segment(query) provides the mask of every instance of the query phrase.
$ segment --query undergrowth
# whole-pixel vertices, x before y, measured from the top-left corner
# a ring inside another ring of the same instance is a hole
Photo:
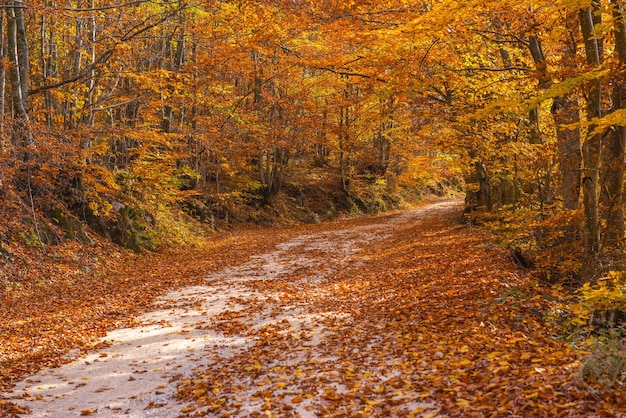
[[[626,384],[626,329],[622,326],[605,331],[601,334],[594,337],[591,343],[591,353],[585,360],[582,366],[581,373],[582,379],[587,383],[596,386],[601,390],[607,390],[622,387]]]
[[[526,262],[536,276],[549,287],[554,302],[544,319],[560,330],[560,338],[577,347],[584,359],[580,368],[580,380],[591,389],[599,391],[620,388],[626,383],[626,272],[610,272],[594,283],[580,283],[581,259],[575,255],[582,253],[579,227],[567,227],[566,225],[580,225],[580,213],[576,211],[564,212],[554,212],[547,208],[542,211],[523,208],[515,210],[507,206],[492,213],[472,212],[467,215],[469,221],[497,236],[501,246],[510,250],[511,257],[519,264]]]

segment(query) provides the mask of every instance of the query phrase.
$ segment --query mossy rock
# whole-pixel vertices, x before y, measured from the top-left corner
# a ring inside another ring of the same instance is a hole
[[[119,209],[115,216],[107,217],[97,215],[88,207],[84,207],[85,220],[88,225],[95,231],[116,244],[135,252],[140,252],[144,249],[152,251],[156,250],[156,239],[158,235],[154,230],[154,218],[145,210],[123,205],[119,205]]]
[[[69,215],[66,215],[59,207],[52,207],[46,211],[46,215],[54,225],[58,226],[65,233],[65,239],[75,240],[84,244],[91,244],[92,242],[85,231],[83,223]]]
[[[63,239],[51,225],[47,222],[38,222],[38,230],[39,238],[42,244],[52,246],[59,245],[63,243]]]
[[[157,250],[155,240],[159,235],[153,230],[154,222],[153,218],[146,210],[123,206],[118,213],[117,222],[112,232],[112,241],[138,253],[143,249],[153,251]]]

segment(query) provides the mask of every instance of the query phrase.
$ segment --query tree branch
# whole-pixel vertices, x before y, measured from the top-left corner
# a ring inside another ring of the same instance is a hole
[[[112,47],[102,53],[89,65],[81,72],[73,76],[55,83],[40,86],[30,90],[28,93],[30,95],[53,89],[76,82],[88,79],[91,75],[92,71],[108,60],[115,52],[118,46],[144,33],[166,21],[172,16],[176,14],[187,6],[181,5],[182,6],[169,12],[161,16],[158,20],[143,27],[141,27],[149,18],[132,28],[118,40],[114,43]]]
[[[177,2],[155,2],[151,0],[138,0],[125,3],[89,8],[77,8],[65,7],[61,9],[65,11],[76,12],[85,12],[102,11],[107,10],[127,7],[141,4],[146,3],[152,3],[160,5],[170,5],[179,3]]]
[[[387,80],[376,76],[360,73],[339,70],[329,67],[310,66],[310,67],[318,70],[325,71],[344,76],[350,76],[363,78],[370,79],[384,83],[388,82]]]
[[[504,72],[517,70],[518,71],[528,71],[526,72],[536,71],[533,69],[528,67],[516,66],[512,66],[504,68],[480,67],[474,67],[462,68],[458,69],[452,68],[449,70],[456,72],[469,72],[474,71],[495,72]]]

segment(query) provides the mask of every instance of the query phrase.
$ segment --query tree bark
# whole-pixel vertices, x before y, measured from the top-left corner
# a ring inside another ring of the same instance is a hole
[[[29,79],[30,65],[28,41],[25,27],[24,16],[24,7],[26,6],[24,2],[20,0],[15,0],[13,9],[16,17],[15,23],[16,25],[16,33],[17,37],[16,41],[17,45],[17,54],[19,65],[18,69],[20,74],[20,89],[22,93],[22,98],[24,107],[28,112],[28,101]]]
[[[5,94],[6,82],[6,65],[0,65],[0,152],[6,147],[5,136],[5,106],[6,98]],[[7,57],[7,53],[5,32],[6,22],[4,13],[0,13],[0,60],[4,61]]]
[[[44,13],[41,17],[40,35],[41,39],[40,47],[41,51],[41,67],[42,84],[47,84],[50,77],[52,62],[53,31],[51,28],[49,31],[48,18]],[[46,124],[49,128],[53,126],[53,111],[52,92],[48,91],[44,93],[44,105]]]
[[[33,137],[29,129],[28,95],[29,55],[25,29],[23,10],[25,6],[23,2],[18,0],[5,2],[7,17],[7,54],[11,63],[10,74],[14,119],[12,137],[13,144],[20,148],[33,142]],[[25,162],[28,158],[26,153],[22,152],[17,152]]]
[[[588,126],[588,131],[583,148],[583,163],[582,178],[585,225],[585,249],[582,276],[583,280],[595,281],[601,270],[601,263],[600,256],[601,250],[598,188],[599,184],[599,173],[601,157],[601,134],[594,133],[595,125]],[[602,58],[601,51],[601,44],[598,40],[595,33],[594,11],[598,4],[580,10],[579,17],[585,48],[586,62],[591,66],[599,66]],[[587,98],[587,104],[586,109],[588,121],[601,116],[601,104],[602,100],[600,79],[590,81],[586,84]]]
[[[29,67],[28,56],[28,45],[25,39],[22,5],[22,1],[9,1],[7,4],[7,9],[8,24],[7,28],[8,42],[8,53],[9,59],[12,64],[10,71],[10,76],[13,102],[13,106],[16,116],[21,119],[28,120],[28,71]]]
[[[348,140],[348,129],[349,125],[348,110],[347,106],[342,105],[340,109],[339,132],[339,136],[338,140],[339,144],[339,171],[342,190],[344,194],[349,195],[349,182],[347,170],[347,161],[345,147]],[[347,91],[344,91],[344,96],[347,97]]]
[[[569,92],[560,97],[554,99],[551,108],[551,112],[557,129],[556,136],[558,152],[559,171],[561,182],[559,193],[562,199],[562,207],[567,210],[577,210],[580,206],[581,174],[582,155],[581,150],[581,134],[579,128],[573,129],[563,128],[580,121],[577,96],[574,92]],[[538,86],[542,89],[550,88],[553,84],[552,78],[548,75],[546,58],[539,40],[536,36],[530,36],[529,41],[529,48],[539,74]],[[567,69],[575,68],[576,46],[576,35],[578,22],[574,14],[566,17],[566,28],[570,36],[565,39],[562,55],[563,64]]]
[[[479,183],[479,205],[484,205],[488,212],[493,212],[493,205],[491,185],[490,179],[487,173],[484,165],[482,161],[475,161],[475,167],[476,173]]]
[[[625,232],[623,204],[624,160],[624,143],[626,132],[624,127],[618,126],[608,132],[603,148],[602,159],[603,172],[601,181],[602,187],[600,197],[601,215],[605,225],[603,240],[603,245],[608,254],[608,260],[611,264],[610,269],[623,269],[623,256],[622,252]],[[615,48],[618,58],[620,72],[613,78],[613,110],[620,109],[626,109],[626,75],[624,71],[626,67],[626,25],[624,21],[624,8],[620,1],[612,0],[614,5],[613,14],[614,25],[613,29]]]

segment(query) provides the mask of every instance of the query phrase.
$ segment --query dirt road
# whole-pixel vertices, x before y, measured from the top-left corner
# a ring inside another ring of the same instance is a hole
[[[333,311],[319,312],[314,305],[306,303],[307,298],[333,298],[332,288],[325,285],[329,278],[348,267],[353,268],[363,262],[360,251],[362,247],[387,238],[398,230],[431,212],[457,210],[457,204],[442,203],[382,219],[373,224],[297,237],[278,246],[275,251],[256,257],[247,263],[207,277],[206,286],[186,288],[161,298],[153,311],[138,318],[143,326],[111,332],[104,340],[110,344],[107,348],[79,358],[59,368],[46,370],[19,383],[10,397],[17,403],[30,408],[33,417],[61,417],[91,414],[99,416],[144,416],[177,417],[187,405],[174,399],[178,383],[193,376],[195,371],[210,367],[249,367],[241,363],[241,357],[263,337],[263,331],[271,330],[296,342],[288,350],[278,349],[271,367],[301,375],[312,364],[320,363],[319,376],[332,370],[333,356],[323,349],[334,336],[326,324],[344,320],[350,313]],[[226,394],[232,404],[241,403],[236,412],[243,417],[264,410],[264,397],[254,396],[260,389],[258,385],[246,386],[242,380],[236,393]],[[298,390],[275,373],[271,372],[267,374],[267,390],[274,388],[274,395],[297,396]],[[319,400],[303,392],[302,402],[295,402],[295,412],[303,416],[312,415]],[[286,301],[277,279],[303,289],[297,301]],[[400,410],[406,413],[424,405],[408,398]],[[340,394],[348,389],[334,382],[331,386]],[[267,369],[267,365],[255,364],[251,368]]]
[[[460,206],[458,202],[441,202],[418,209],[347,224],[331,224],[284,242],[271,251],[207,277],[204,285],[185,288],[160,298],[152,310],[138,319],[142,326],[110,332],[104,339],[108,346],[55,369],[48,369],[18,384],[8,398],[31,411],[33,417],[61,417],[91,415],[100,417],[257,416],[415,416],[455,416],[455,411],[481,416],[498,404],[507,415],[519,410],[533,411],[532,400],[518,396],[550,373],[549,382],[565,381],[564,366],[575,360],[564,347],[559,357],[541,358],[543,332],[531,316],[514,325],[509,303],[492,303],[509,297],[510,288],[517,289],[528,280],[508,261],[506,254],[485,241],[484,234],[459,226]],[[558,393],[549,402],[565,402]],[[538,408],[546,409],[543,399],[537,399]],[[527,385],[520,376],[533,377]],[[515,319],[525,313],[516,308]]]

